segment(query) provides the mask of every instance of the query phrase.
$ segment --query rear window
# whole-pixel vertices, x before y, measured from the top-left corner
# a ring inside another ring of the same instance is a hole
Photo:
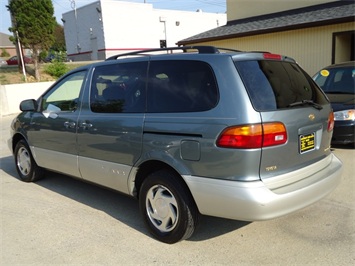
[[[261,111],[270,111],[280,109],[288,108],[294,103],[309,100],[321,105],[328,102],[325,96],[314,83],[312,79],[295,63],[279,61],[270,61],[266,60],[258,61],[236,61],[235,64],[243,81],[255,109]]]

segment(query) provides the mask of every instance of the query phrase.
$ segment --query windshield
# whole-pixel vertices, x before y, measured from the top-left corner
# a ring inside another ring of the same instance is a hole
[[[239,72],[250,97],[253,105],[256,110],[263,111],[270,111],[280,109],[308,106],[312,104],[318,108],[320,105],[328,103],[327,99],[323,93],[314,83],[310,76],[303,71],[297,64],[289,62],[265,60],[255,61],[236,61],[235,64]]]
[[[355,88],[354,84],[355,80],[355,69],[353,65],[348,67],[336,68],[324,69],[318,72],[313,78],[318,85],[322,88],[325,93],[349,94],[355,94]]]

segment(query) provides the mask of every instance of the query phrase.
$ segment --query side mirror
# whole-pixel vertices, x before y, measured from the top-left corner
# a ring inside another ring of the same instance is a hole
[[[37,111],[38,107],[37,101],[33,99],[29,99],[31,100],[25,100],[20,103],[20,110],[23,111]]]

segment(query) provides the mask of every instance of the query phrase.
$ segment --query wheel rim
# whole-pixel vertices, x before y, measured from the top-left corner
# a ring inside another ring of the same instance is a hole
[[[17,155],[17,166],[22,175],[24,175],[24,176],[28,175],[31,169],[31,160],[30,155],[27,149],[23,147],[21,147],[18,152]]]
[[[176,226],[179,217],[179,211],[177,202],[174,196],[169,189],[161,185],[157,185],[150,188],[147,194],[146,199],[146,208],[148,216],[153,225],[161,232],[169,232],[173,230]]]

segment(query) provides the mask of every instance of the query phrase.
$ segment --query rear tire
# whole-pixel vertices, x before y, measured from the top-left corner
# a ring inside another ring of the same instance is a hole
[[[25,182],[34,182],[42,178],[44,174],[44,170],[37,165],[33,158],[32,154],[28,145],[24,140],[20,140],[16,145],[14,153],[15,159],[16,169],[18,173],[21,180]]]
[[[179,176],[172,171],[164,170],[160,170],[149,175],[144,181],[141,187],[139,195],[139,200],[140,210],[147,228],[154,237],[160,241],[165,243],[172,244],[187,239],[193,234],[198,222],[198,212],[194,201],[188,190],[181,181]]]

